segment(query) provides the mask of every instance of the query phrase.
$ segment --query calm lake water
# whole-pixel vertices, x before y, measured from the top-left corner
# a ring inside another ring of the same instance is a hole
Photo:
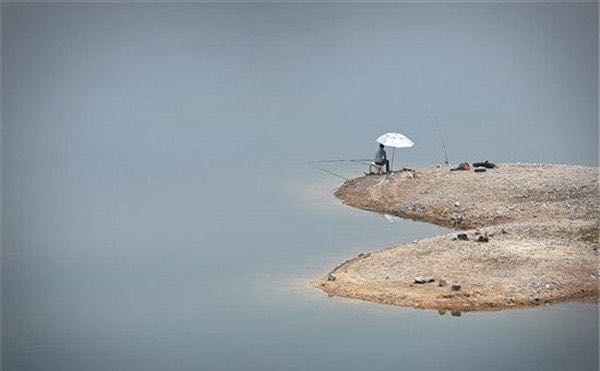
[[[417,143],[413,149],[396,153],[396,166],[414,167],[439,163],[443,157],[432,113],[437,114],[452,161],[549,162],[597,165],[597,4],[559,5],[328,4],[40,5],[3,5],[3,231],[2,362],[4,370],[598,370],[598,305],[566,304],[524,310],[439,316],[438,312],[385,306],[326,296],[308,284],[341,261],[364,252],[448,231],[440,227],[407,221],[390,223],[384,217],[343,206],[331,194],[341,181],[308,165],[309,160],[372,157],[377,136],[388,130],[402,131]],[[332,164],[329,168],[346,176],[360,175],[362,166]]]

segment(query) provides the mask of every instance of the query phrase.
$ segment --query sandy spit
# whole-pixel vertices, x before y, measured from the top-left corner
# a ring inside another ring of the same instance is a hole
[[[567,165],[531,164],[501,164],[482,173],[471,171],[449,171],[449,167],[431,167],[385,175],[369,175],[347,181],[336,191],[336,196],[351,206],[454,228],[457,232],[360,255],[344,262],[312,284],[330,295],[359,299],[380,303],[431,309],[461,311],[494,310],[569,301],[598,301],[600,280],[599,267],[600,194],[598,186],[599,168]],[[421,279],[432,282],[415,283]]]

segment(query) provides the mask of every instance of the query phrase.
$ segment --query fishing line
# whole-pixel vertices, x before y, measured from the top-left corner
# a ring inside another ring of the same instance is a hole
[[[334,172],[324,168],[317,165],[316,166],[316,161],[314,162],[309,162],[309,164],[316,168],[320,170],[328,173],[332,175],[348,181],[350,179]]]
[[[318,163],[325,163],[344,162],[348,162],[366,164],[368,164],[373,160],[369,159],[328,159],[324,160],[319,160],[313,161],[311,162]]]
[[[309,164],[314,167],[320,170],[342,179],[346,180],[350,180],[350,179],[332,171],[316,164],[321,163],[340,163],[347,162],[356,164],[367,165],[371,163],[371,159],[326,159],[324,160],[320,160],[310,161]]]

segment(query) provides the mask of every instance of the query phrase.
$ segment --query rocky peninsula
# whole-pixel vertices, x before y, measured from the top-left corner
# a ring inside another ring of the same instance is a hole
[[[384,175],[368,175],[347,181],[334,194],[346,204],[358,208],[453,228],[456,232],[357,256],[344,262],[312,284],[330,295],[359,299],[373,302],[421,308],[458,311],[495,310],[568,301],[599,301],[599,258],[600,202],[598,167],[539,164],[501,164],[484,172],[450,171],[448,166],[423,168]]]

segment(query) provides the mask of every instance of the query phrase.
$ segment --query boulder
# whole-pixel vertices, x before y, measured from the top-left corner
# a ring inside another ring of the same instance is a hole
[[[414,283],[419,284],[423,284],[430,283],[435,281],[435,279],[428,277],[427,277],[418,276],[414,278]]]

